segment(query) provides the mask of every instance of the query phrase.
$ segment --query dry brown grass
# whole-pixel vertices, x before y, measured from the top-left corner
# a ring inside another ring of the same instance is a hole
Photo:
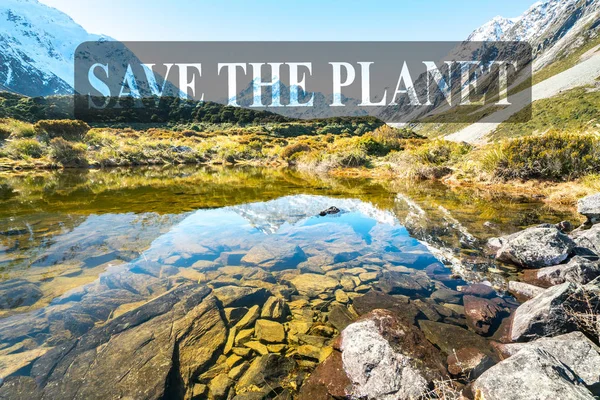
[[[600,343],[600,291],[593,291],[582,288],[568,298],[563,306],[570,319],[582,332],[595,339],[596,343]]]

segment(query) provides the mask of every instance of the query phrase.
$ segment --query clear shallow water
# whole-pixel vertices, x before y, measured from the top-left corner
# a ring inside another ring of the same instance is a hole
[[[313,368],[319,358],[299,356],[295,323],[324,324],[329,330],[319,348],[326,353],[337,327],[327,317],[334,307],[347,305],[372,288],[381,288],[386,272],[405,274],[411,283],[394,289],[395,297],[427,300],[428,292],[447,287],[453,289],[470,281],[488,280],[500,286],[514,271],[493,264],[480,252],[480,245],[487,237],[515,231],[528,225],[574,217],[522,199],[478,196],[475,192],[454,191],[437,184],[426,183],[395,186],[363,180],[323,179],[291,172],[250,169],[224,170],[173,168],[32,174],[0,177],[0,268],[4,277],[0,287],[0,352],[12,356],[39,349],[49,350],[77,338],[185,282],[198,282],[218,290],[225,287],[260,288],[287,299],[291,312],[285,321],[286,337],[274,351],[300,360],[307,369]],[[467,260],[467,264],[433,278],[424,271],[428,266],[445,261]],[[32,359],[0,372],[28,374]],[[319,217],[319,212],[334,205],[343,213]],[[464,323],[460,315],[447,310],[448,323]],[[276,251],[265,255],[264,249]]]

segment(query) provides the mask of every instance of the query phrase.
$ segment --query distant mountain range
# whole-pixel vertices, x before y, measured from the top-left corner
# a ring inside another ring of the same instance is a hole
[[[0,4],[0,90],[8,90],[28,96],[43,96],[72,93],[73,77],[73,57],[78,44],[87,41],[112,40],[108,37],[89,33],[64,13],[34,0],[3,0]],[[473,41],[526,40],[533,45],[536,58],[534,70],[539,70],[586,42],[586,38],[596,35],[600,24],[600,0],[545,0],[535,4],[521,16],[514,18],[497,17],[474,31],[468,39]]]

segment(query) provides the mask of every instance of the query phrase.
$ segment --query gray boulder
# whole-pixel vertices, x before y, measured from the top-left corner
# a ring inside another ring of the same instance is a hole
[[[578,212],[583,215],[588,219],[588,223],[594,224],[600,220],[600,193],[599,193],[582,198],[578,202]]]
[[[582,229],[577,231],[572,234],[573,238],[578,248],[577,250],[581,252],[589,258],[590,256],[595,255],[596,257],[600,255],[600,224],[597,224],[586,230]],[[582,249],[588,251],[581,251]]]
[[[574,256],[568,263],[536,270],[526,270],[523,279],[539,286],[550,287],[567,282],[571,282],[581,284],[586,284],[600,276],[600,263],[580,256]]]
[[[581,332],[573,332],[568,334],[550,338],[542,338],[529,343],[518,343],[502,345],[502,350],[503,356],[513,356],[523,349],[542,349],[558,359],[580,377],[588,388],[597,395],[600,394],[600,348],[596,345]]]
[[[592,393],[581,383],[581,379],[566,365],[546,351],[536,348],[526,348],[484,372],[476,381],[473,386],[473,391],[479,398],[487,400],[513,400],[536,399],[587,400],[595,399]]]
[[[517,300],[522,301],[527,301],[539,295],[545,291],[545,289],[537,286],[522,282],[514,281],[509,281],[508,290]]]
[[[537,296],[519,306],[513,315],[513,319],[510,336],[512,341],[528,341],[547,336],[554,336],[572,331],[574,327],[566,313],[563,305],[567,300],[576,291],[576,285],[568,282],[546,290]]]
[[[409,323],[400,319],[390,312],[383,310],[374,310],[363,319],[350,325],[343,331],[341,344],[343,367],[352,384],[352,397],[387,400],[416,399],[428,392],[428,385],[432,380],[444,377],[445,367],[438,350],[427,341],[421,332]]]
[[[566,260],[576,245],[571,238],[559,231],[555,226],[544,226],[529,228],[523,231],[505,238],[502,242],[502,245],[496,254],[496,260],[504,262],[512,263],[525,268],[538,268],[556,265]]]

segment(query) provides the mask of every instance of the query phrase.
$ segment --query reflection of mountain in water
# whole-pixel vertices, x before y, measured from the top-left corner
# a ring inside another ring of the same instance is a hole
[[[357,212],[380,223],[392,225],[400,225],[392,213],[375,208],[372,204],[353,199],[333,199],[329,197],[306,195],[298,195],[296,196],[289,196],[266,202],[245,204],[228,208],[241,216],[257,229],[267,234],[274,234],[285,224],[292,225],[302,220],[316,216],[322,211],[332,206],[336,206],[344,212]]]

